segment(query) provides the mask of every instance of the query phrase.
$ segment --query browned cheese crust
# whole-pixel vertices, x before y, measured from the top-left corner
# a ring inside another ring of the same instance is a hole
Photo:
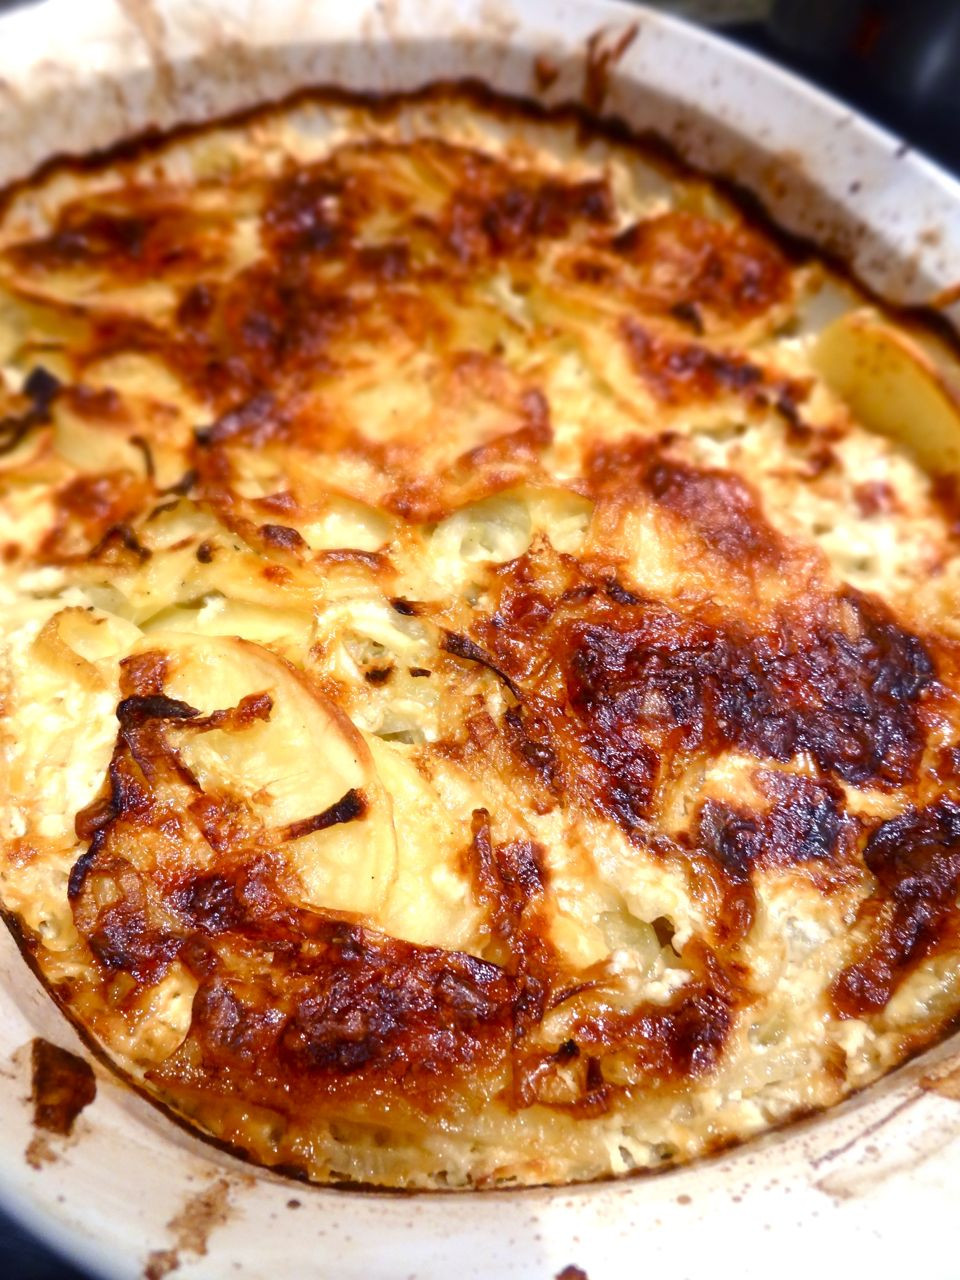
[[[0,224],[0,534],[4,569],[2,902],[59,1002],[128,1077],[201,1129],[267,1165],[394,1186],[476,1186],[583,1179],[687,1160],[842,1098],[936,1037],[960,1010],[957,896],[960,873],[956,532],[945,496],[903,444],[874,433],[819,372],[816,341],[830,317],[861,302],[817,263],[784,248],[706,181],[567,118],[542,118],[449,92],[382,105],[308,99],[81,169],[63,166],[10,194]]]

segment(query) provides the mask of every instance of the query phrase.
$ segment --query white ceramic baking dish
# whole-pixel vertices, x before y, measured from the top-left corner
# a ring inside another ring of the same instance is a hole
[[[104,1277],[162,1276],[178,1265],[177,1277],[335,1277],[339,1280],[513,1276],[551,1280],[571,1266],[598,1280],[642,1273],[683,1277],[791,1277],[852,1267],[872,1276],[952,1272],[954,1189],[960,1170],[960,1095],[949,1074],[957,1044],[946,1043],[832,1113],[689,1168],[643,1179],[555,1191],[405,1196],[314,1189],[253,1169],[193,1138],[98,1066],[98,1094],[68,1141],[32,1147],[28,1046],[36,1034],[78,1050],[78,1040],[0,928],[0,1201],[39,1234]],[[538,96],[535,60],[547,56],[559,72],[545,96],[554,103],[590,92],[593,106],[666,136],[686,156],[753,189],[782,223],[844,257],[871,286],[895,301],[946,305],[960,276],[960,186],[894,139],[780,70],[696,29],[633,5],[583,0],[202,0],[49,0],[0,19],[0,182],[22,175],[53,153],[87,151],[143,129],[225,113],[312,83],[381,91],[469,76],[514,93]]]

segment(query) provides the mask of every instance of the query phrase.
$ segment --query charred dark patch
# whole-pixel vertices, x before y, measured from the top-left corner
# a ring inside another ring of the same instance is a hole
[[[702,883],[698,887],[698,896],[712,895],[709,890],[714,888],[716,900],[710,913],[718,941],[725,946],[737,942],[747,935],[753,922],[756,900],[751,878],[751,869],[763,846],[761,822],[751,815],[739,812],[724,804],[708,801],[702,807],[698,816],[696,839],[698,847],[708,856],[708,876],[714,883],[708,887]]]
[[[373,685],[382,685],[389,681],[393,673],[394,669],[392,665],[388,666],[366,669],[363,673],[363,677],[366,682]]]
[[[652,806],[660,773],[661,755],[644,737],[639,727],[629,718],[621,715],[617,704],[597,705],[586,719],[584,730],[580,737],[580,748],[599,771],[587,776],[590,787],[611,817],[628,832],[639,832],[644,828]]]
[[[145,478],[128,471],[117,471],[91,475],[81,475],[62,486],[57,493],[56,524],[43,539],[40,558],[45,562],[71,563],[92,555],[110,561],[132,556],[141,562],[149,557],[149,550],[141,546],[131,523],[152,497],[151,487]]]
[[[390,600],[391,607],[398,613],[404,616],[418,616],[420,609],[417,603],[401,598],[396,597]]]
[[[789,297],[791,270],[789,262],[770,239],[741,222],[720,220],[679,209],[634,224],[614,237],[612,247],[638,274],[637,284],[646,306],[669,312],[699,333],[712,322],[746,321]]]
[[[135,850],[148,847],[158,827],[165,841],[185,842],[191,821],[218,853],[234,855],[242,850],[246,833],[244,808],[234,798],[204,795],[196,779],[182,762],[170,735],[219,729],[234,733],[269,717],[273,702],[266,693],[247,695],[236,707],[202,716],[197,709],[162,692],[168,664],[163,653],[151,650],[121,661],[121,700],[117,708],[119,732],[103,792],[75,820],[78,835],[91,843],[72,868],[67,891],[77,927],[106,975],[125,974],[133,979],[132,989],[160,980],[184,943],[184,928],[159,904],[172,902],[183,885],[158,882],[143,869]],[[181,796],[176,809],[157,801],[171,786]]]
[[[525,179],[516,174],[506,176],[509,186],[485,196],[466,189],[453,196],[444,219],[444,238],[458,260],[473,264],[488,258],[512,254],[532,253],[538,240],[564,237],[575,223],[584,222],[602,225],[609,223],[613,215],[613,198],[606,180],[567,184],[550,180]]]
[[[308,818],[293,823],[284,828],[282,835],[283,840],[294,840],[313,833],[363,818],[368,808],[366,798],[359,789],[350,789],[336,802],[320,813]]]
[[[53,234],[19,244],[6,252],[21,269],[32,274],[63,270],[105,270],[119,280],[158,279],[176,273],[198,272],[222,257],[226,230],[209,215],[199,217],[195,210],[174,203],[150,204],[142,190],[128,197],[129,208],[103,208],[79,199],[62,208]]]
[[[744,938],[752,925],[756,903],[752,882],[753,869],[824,863],[833,864],[841,852],[841,835],[852,834],[850,822],[844,823],[841,791],[833,783],[817,782],[802,776],[766,771],[759,777],[760,788],[774,800],[768,809],[755,812],[713,800],[705,802],[698,813],[695,837],[696,849],[707,856],[714,883],[708,888],[716,891],[717,902],[714,913],[718,940],[726,945]]]
[[[902,630],[879,603],[849,591],[841,603],[847,616],[812,620],[784,616],[776,631],[753,633],[738,624],[712,625],[682,618],[661,606],[624,610],[616,625],[574,622],[567,628],[567,685],[572,707],[584,722],[589,750],[609,769],[614,793],[639,763],[642,785],[633,789],[638,804],[611,795],[611,806],[621,821],[645,814],[654,762],[650,751],[737,748],[784,762],[807,750],[824,770],[854,785],[898,786],[914,777],[925,738],[915,705],[933,679],[933,664],[920,639]]]
[[[38,411],[48,411],[62,388],[62,384],[58,378],[43,366],[38,365],[33,368],[24,383],[23,390]]]
[[[38,1036],[31,1045],[33,1122],[37,1128],[62,1136],[69,1136],[81,1111],[93,1102],[96,1096],[96,1079],[92,1068],[86,1060]]]
[[[441,643],[442,650],[458,658],[474,662],[487,668],[501,680],[516,698],[520,699],[521,695],[517,686],[511,678],[495,664],[493,659],[478,645],[468,637],[445,631]]]
[[[334,253],[343,246],[345,235],[342,214],[343,181],[330,166],[322,164],[300,168],[276,181],[268,197],[262,217],[263,234],[268,244],[279,254],[308,256]]]
[[[291,262],[282,257],[277,261],[259,261],[238,274],[222,291],[217,314],[220,324],[215,339],[220,381],[234,396],[245,389],[254,392],[254,399],[262,398],[258,388],[276,386],[279,376],[308,377],[319,369],[330,368],[329,348],[332,339],[353,321],[359,304],[346,291],[316,286],[295,259]],[[282,428],[274,404],[259,428],[244,428],[246,440],[267,438]]]
[[[726,394],[732,394],[760,404],[767,403],[766,386],[768,376],[763,369],[738,353],[724,353],[702,345],[670,341],[645,328],[634,319],[622,321],[621,331],[634,368],[656,400],[669,407],[697,400],[711,400]]]
[[[195,429],[194,436],[199,446],[205,447],[239,439],[248,444],[254,445],[273,434],[279,424],[281,416],[277,403],[271,392],[261,392],[224,414],[211,425]]]
[[[314,562],[319,566],[325,565],[354,564],[368,570],[375,575],[388,571],[390,567],[390,559],[381,552],[373,552],[352,548],[331,548],[315,553]]]
[[[66,209],[62,215],[58,229],[48,237],[27,242],[7,252],[26,269],[53,269],[105,262],[115,265],[121,260],[137,260],[143,257],[152,222],[146,217],[105,211],[87,212],[81,204]]]
[[[127,990],[130,995],[138,986],[154,984],[161,979],[177,956],[182,942],[164,914],[160,915],[152,901],[151,882],[126,859],[105,854],[95,857],[72,901],[75,919],[108,984],[113,976],[126,975],[133,979]],[[102,895],[107,903],[95,911],[95,905]]]
[[[256,723],[268,721],[274,706],[272,697],[265,692],[261,692],[243,696],[235,707],[217,710],[208,715],[191,720],[189,727],[193,732],[203,732],[211,730],[222,730],[228,732],[243,731]]]
[[[689,327],[697,337],[702,337],[705,332],[705,328],[701,311],[695,302],[687,300],[678,302],[670,306],[669,311],[673,317]]]
[[[944,798],[924,809],[913,809],[881,825],[869,838],[864,853],[864,864],[877,880],[877,892],[862,908],[861,915],[869,919],[879,914],[878,927],[863,956],[839,975],[831,991],[834,1006],[840,1017],[863,1017],[881,1010],[916,965],[943,945],[957,945],[956,901],[960,882],[960,805]]]
[[[215,544],[209,540],[205,540],[196,547],[195,556],[199,563],[203,564],[207,564],[211,563],[214,557],[215,549]]]
[[[782,539],[767,522],[758,499],[742,479],[730,472],[702,469],[665,459],[653,460],[643,476],[644,483],[653,498],[661,505],[679,515],[697,531],[707,548],[733,562],[746,565],[758,561],[779,562],[782,550]]]
[[[259,534],[268,545],[282,550],[295,551],[306,548],[307,544],[303,537],[296,529],[277,524],[264,524],[258,529]]]
[[[252,894],[263,891],[268,901],[271,895],[271,886],[248,865],[235,868],[230,875],[216,871],[193,876],[172,891],[170,900],[180,916],[192,927],[208,934],[221,934],[240,927],[250,914],[249,902]]]
[[[129,443],[136,448],[143,458],[145,474],[151,481],[155,479],[156,469],[153,453],[149,441],[139,434],[129,436]]]
[[[50,423],[50,409],[61,389],[61,384],[55,376],[41,366],[35,366],[23,385],[23,395],[31,402],[22,413],[0,417],[0,456],[13,452],[33,428]]]
[[[186,958],[201,975],[190,1032],[182,1049],[153,1072],[154,1081],[177,1085],[186,1069],[216,1097],[230,1080],[243,1080],[244,1094],[251,1102],[287,1108],[320,1090],[327,1096],[359,1094],[388,1084],[429,1112],[440,1107],[446,1088],[463,1072],[494,1064],[508,1049],[516,984],[496,966],[458,952],[447,952],[374,936],[359,928],[300,913],[285,930],[245,923],[246,936],[231,932],[209,939]],[[273,942],[270,966],[264,964],[262,947]]]
[[[195,708],[182,701],[170,698],[161,694],[144,696],[134,695],[124,699],[118,704],[116,714],[123,728],[138,726],[149,720],[191,720],[200,716],[200,712]]]
[[[656,806],[662,780],[677,776],[691,756],[736,747],[759,758],[786,762],[807,751],[824,772],[857,786],[898,787],[915,778],[926,738],[918,704],[934,682],[933,662],[921,639],[899,627],[881,602],[849,590],[836,597],[806,596],[797,604],[787,603],[761,628],[701,606],[685,615],[654,599],[617,600],[606,589],[611,573],[602,565],[593,577],[561,559],[544,571],[532,553],[498,571],[500,585],[495,613],[474,625],[484,653],[521,693],[522,713],[505,722],[507,744],[579,803],[599,808],[640,839]],[[555,596],[542,591],[545,572],[553,576]]]
[[[432,672],[428,669],[419,667],[410,667],[408,670],[408,674],[413,678],[425,678],[431,676]]]
[[[410,247],[404,242],[358,246],[356,253],[356,260],[360,270],[381,282],[389,284],[406,279],[412,272]]]
[[[481,903],[488,910],[492,928],[501,940],[509,944],[515,940],[528,907],[543,894],[546,878],[542,849],[530,841],[521,840],[495,845],[491,836],[489,813],[481,809],[473,812],[470,866],[474,876],[475,890]],[[508,944],[508,954],[515,949]]]
[[[773,408],[786,424],[788,429],[788,438],[797,443],[807,440],[812,435],[812,430],[803,420],[798,403],[797,388],[788,383],[779,388],[773,400]]]
[[[642,597],[626,588],[615,578],[611,578],[604,585],[605,594],[615,603],[623,605],[637,605],[642,603]]]
[[[492,838],[489,814],[481,808],[472,814],[472,838],[466,857],[466,867],[471,879],[475,896],[486,915],[489,938],[485,951],[487,958],[496,961],[518,984],[511,1012],[511,1038],[515,1045],[522,1040],[528,1029],[540,1021],[544,1014],[555,957],[540,909],[547,880],[543,848],[529,840],[515,840],[497,844]]]
[[[68,899],[72,905],[79,899],[86,885],[87,878],[93,867],[103,843],[101,832],[95,832],[93,844],[77,859],[72,868],[68,880],[67,891]],[[103,830],[107,830],[116,817],[116,813],[111,804],[108,821],[104,823]],[[82,828],[84,824],[79,814],[76,823]]]
[[[187,329],[202,329],[209,321],[213,313],[216,301],[214,292],[210,285],[200,282],[189,287],[180,300],[176,314],[178,323]]]
[[[558,782],[558,761],[551,730],[547,722],[521,706],[517,705],[508,709],[503,716],[508,736],[508,741],[514,752],[532,768],[549,789],[555,789]]]
[[[632,1062],[634,1069],[651,1079],[680,1080],[705,1076],[718,1066],[732,1027],[738,995],[713,956],[707,953],[702,975],[678,991],[669,1004],[662,1007],[650,1005],[630,1013],[609,1012],[581,1019],[576,1024],[572,1035],[581,1051],[625,1054]]]
[[[192,469],[188,469],[178,481],[160,492],[174,496],[186,496],[191,490],[197,482],[198,474],[196,470]]]
[[[762,849],[753,864],[768,867],[828,862],[847,855],[857,826],[855,820],[845,817],[843,792],[835,783],[774,771],[761,771],[758,776],[759,788],[774,801],[762,820],[766,838]]]
[[[127,523],[120,523],[109,527],[89,553],[89,559],[110,562],[116,557],[116,553],[128,553],[141,563],[144,563],[152,557],[152,551],[141,543],[133,529]]]

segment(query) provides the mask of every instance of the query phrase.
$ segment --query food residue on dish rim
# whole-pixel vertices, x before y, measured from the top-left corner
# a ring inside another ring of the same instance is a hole
[[[36,1132],[25,1152],[28,1163],[35,1168],[55,1160],[57,1153],[46,1135],[51,1134],[66,1138],[72,1134],[77,1117],[96,1097],[96,1080],[92,1067],[85,1059],[38,1036],[31,1044],[31,1098],[33,1105],[33,1122]]]
[[[951,1100],[960,1101],[960,1061],[954,1059],[948,1064],[947,1071],[931,1073],[922,1077],[919,1083],[922,1090],[935,1093]]]
[[[617,64],[637,38],[640,26],[635,22],[623,27],[599,28],[587,40],[583,85],[581,98],[588,110],[595,113],[602,112],[609,90],[610,77]]]
[[[181,1253],[190,1253],[199,1258],[207,1255],[209,1237],[212,1231],[226,1221],[229,1213],[230,1182],[221,1176],[202,1191],[188,1198],[179,1212],[166,1223],[173,1242],[170,1248],[152,1250],[147,1257],[143,1280],[162,1280],[181,1265]]]

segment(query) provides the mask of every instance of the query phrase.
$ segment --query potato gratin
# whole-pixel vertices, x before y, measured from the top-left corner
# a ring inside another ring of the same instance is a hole
[[[705,180],[566,116],[544,117],[463,90],[383,103],[311,97],[85,165],[61,164],[9,193],[0,222],[0,488],[3,908],[58,1002],[128,1078],[203,1131],[263,1163],[329,1179],[418,1188],[561,1182],[670,1165],[835,1102],[937,1036],[960,1011],[960,545],[949,471],[960,459],[958,410],[925,345],[758,227]]]

